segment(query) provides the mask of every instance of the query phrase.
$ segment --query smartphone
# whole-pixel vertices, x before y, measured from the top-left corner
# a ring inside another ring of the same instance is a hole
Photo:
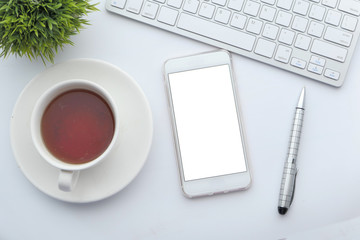
[[[226,51],[222,50],[172,59],[165,62],[164,67],[165,82],[177,159],[183,193],[190,198],[247,189],[250,185],[251,179],[248,163],[244,132],[242,126],[238,94],[233,72],[230,53]]]

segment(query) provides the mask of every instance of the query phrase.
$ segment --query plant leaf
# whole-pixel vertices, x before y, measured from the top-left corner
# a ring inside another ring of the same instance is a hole
[[[89,26],[89,21],[84,18],[89,12],[98,11],[95,4],[90,4],[88,0],[0,0],[0,46],[1,50],[0,57],[6,57],[11,54],[18,56],[26,56],[31,60],[39,58],[46,64],[46,61],[53,62],[58,49],[62,50],[64,45],[73,45],[74,43],[70,40],[71,36],[77,33],[88,24]]]

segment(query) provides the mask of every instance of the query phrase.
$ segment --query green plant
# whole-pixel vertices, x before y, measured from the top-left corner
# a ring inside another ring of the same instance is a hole
[[[83,18],[89,12],[98,10],[96,7],[97,4],[90,4],[88,0],[0,0],[0,47],[2,50],[0,57],[6,57],[11,54],[21,57],[25,55],[31,60],[40,57],[45,65],[45,59],[53,63],[55,54],[67,44],[74,45],[74,43],[70,40],[70,36],[74,35],[80,31],[85,25],[89,25],[89,21]]]

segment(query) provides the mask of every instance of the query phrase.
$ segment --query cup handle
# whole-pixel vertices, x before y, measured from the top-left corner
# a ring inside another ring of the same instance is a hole
[[[67,192],[71,192],[74,188],[78,180],[80,171],[72,171],[64,170],[60,170],[58,181],[58,186],[60,190]]]

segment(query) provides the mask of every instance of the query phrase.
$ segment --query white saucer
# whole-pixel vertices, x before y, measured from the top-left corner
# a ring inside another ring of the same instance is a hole
[[[55,65],[49,68],[34,78],[25,88],[18,99],[12,115],[10,131],[12,148],[19,167],[30,182],[43,192],[59,200],[81,203],[97,201],[115,194],[126,186],[135,178],[142,168],[147,158],[151,146],[153,130],[152,116],[150,106],[143,92],[136,82],[127,74],[118,68],[106,62],[90,59],[77,59]],[[90,169],[81,171],[78,183],[74,191],[70,192],[63,192],[58,189],[57,180],[59,170],[52,166],[42,159],[32,143],[30,129],[30,116],[35,103],[42,93],[54,84],[69,79],[85,79],[90,80],[104,87],[113,97],[118,105],[120,120],[119,144],[109,157],[100,164]]]

